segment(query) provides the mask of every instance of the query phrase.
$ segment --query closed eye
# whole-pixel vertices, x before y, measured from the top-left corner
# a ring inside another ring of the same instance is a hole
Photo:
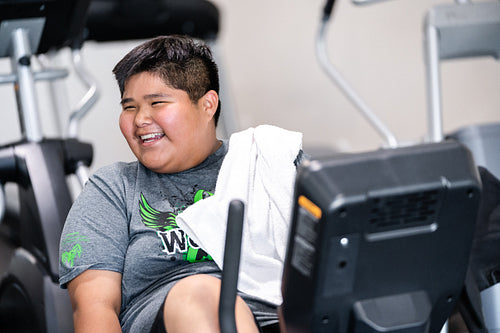
[[[135,106],[131,105],[125,105],[122,107],[124,111],[130,111],[135,109]]]

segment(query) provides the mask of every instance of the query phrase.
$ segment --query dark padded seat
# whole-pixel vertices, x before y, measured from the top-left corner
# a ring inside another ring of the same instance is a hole
[[[214,40],[217,36],[219,29],[219,12],[217,7],[210,2],[202,0],[93,0],[90,5],[87,23],[88,34],[87,39],[103,42],[152,38],[159,35],[182,34],[205,40]]]

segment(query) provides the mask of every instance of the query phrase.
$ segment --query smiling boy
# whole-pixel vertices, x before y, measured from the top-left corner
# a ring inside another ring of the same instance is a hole
[[[210,257],[177,226],[176,216],[197,201],[214,193],[219,170],[228,149],[228,143],[217,139],[215,130],[220,111],[218,96],[219,86],[217,67],[207,46],[185,37],[169,36],[156,38],[140,45],[127,54],[113,70],[120,89],[122,110],[119,121],[120,130],[138,161],[127,163],[119,162],[100,169],[92,176],[70,210],[61,239],[60,285],[68,289],[73,308],[73,316],[76,332],[217,332],[219,328],[217,314],[220,289],[220,270]],[[239,292],[236,307],[238,332],[258,332],[260,328],[277,322],[276,306]],[[69,253],[74,253],[69,261]]]

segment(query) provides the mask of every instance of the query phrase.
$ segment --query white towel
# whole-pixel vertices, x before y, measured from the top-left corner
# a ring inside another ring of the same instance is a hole
[[[282,303],[281,290],[281,280],[291,215],[296,167],[293,163],[302,147],[302,134],[267,125],[262,125],[231,135],[229,142],[229,148],[220,170],[214,195],[194,204],[177,216],[177,223],[197,244],[210,254],[218,266],[222,269],[228,208],[231,200],[240,199],[245,203],[245,213],[238,287],[240,291],[278,305]]]

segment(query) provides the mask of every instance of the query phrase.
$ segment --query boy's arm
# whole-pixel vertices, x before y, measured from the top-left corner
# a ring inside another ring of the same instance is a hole
[[[122,331],[118,317],[120,311],[121,301],[121,274],[116,272],[101,270],[87,270],[68,283],[68,290],[73,309],[73,317],[75,333],[88,332],[96,333],[101,332],[109,333]]]

